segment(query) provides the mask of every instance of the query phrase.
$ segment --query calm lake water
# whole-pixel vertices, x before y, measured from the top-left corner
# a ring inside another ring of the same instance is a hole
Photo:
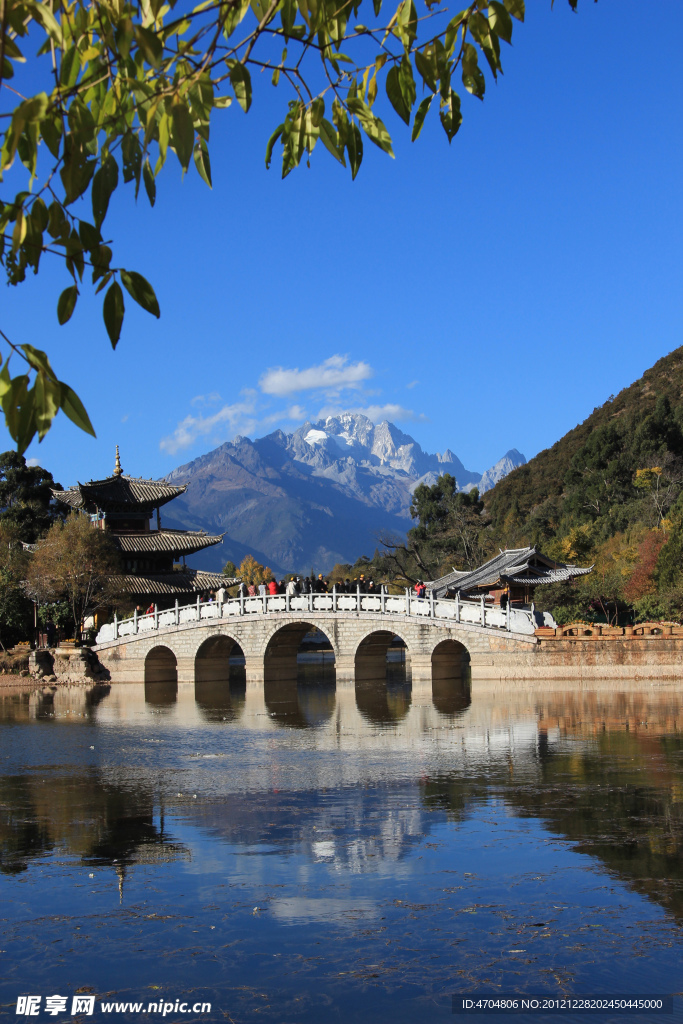
[[[683,991],[683,786],[682,701],[676,689],[624,682],[592,689],[554,684],[501,686],[444,684],[436,693],[411,691],[399,672],[383,687],[338,688],[313,667],[298,685],[245,688],[243,684],[163,684],[0,692],[0,1010],[16,1019],[17,996],[87,993],[109,1000],[207,1000],[213,1011],[204,1017],[171,1013],[165,1020],[263,1021],[449,1021],[453,993],[668,994]],[[643,1019],[680,1020],[680,1000],[673,1016]],[[623,1020],[615,1013],[590,1020]]]

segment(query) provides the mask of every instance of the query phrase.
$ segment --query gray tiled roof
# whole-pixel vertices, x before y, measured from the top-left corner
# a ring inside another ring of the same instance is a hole
[[[240,581],[224,574],[186,568],[182,570],[157,574],[115,576],[112,582],[119,587],[121,591],[131,595],[171,596],[192,594],[207,590],[231,586]]]
[[[449,589],[460,591],[470,591],[485,587],[491,587],[501,582],[534,585],[552,583],[573,578],[590,572],[592,567],[586,569],[555,561],[542,554],[534,547],[507,549],[476,569],[468,572],[453,570],[453,572],[426,584],[428,590],[433,590],[437,597],[441,596]]]
[[[176,486],[152,480],[145,480],[122,475],[112,477],[99,481],[90,481],[84,484],[80,483],[65,490],[52,490],[54,497],[59,501],[77,509],[112,511],[141,511],[147,509],[151,510],[165,504],[187,490],[187,485]]]
[[[129,554],[166,553],[187,554],[220,543],[224,535],[209,535],[203,531],[186,531],[163,529],[146,533],[124,534],[109,534],[114,544],[122,553]]]

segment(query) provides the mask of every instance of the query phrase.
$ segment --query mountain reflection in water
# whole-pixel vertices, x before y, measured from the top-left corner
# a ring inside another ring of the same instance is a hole
[[[683,921],[683,751],[679,692],[623,682],[592,689],[444,681],[413,690],[404,665],[396,664],[383,683],[336,687],[333,666],[307,665],[296,682],[247,687],[239,667],[223,681],[0,690],[0,863],[5,977],[0,992],[5,1004],[15,999],[27,959],[34,965],[37,991],[89,985],[98,991],[131,991],[131,1000],[153,982],[176,992],[200,989],[237,1020],[257,1018],[267,998],[273,1020],[313,1020],[328,1005],[362,1020],[385,1014],[406,1021],[425,1011],[448,1020],[450,993],[479,990],[569,993],[630,989],[648,993],[682,989],[680,926]],[[133,917],[143,938],[135,957],[131,951]],[[79,940],[88,917],[88,949]]]

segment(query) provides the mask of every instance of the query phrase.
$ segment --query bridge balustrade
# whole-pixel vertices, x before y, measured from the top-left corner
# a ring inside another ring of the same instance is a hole
[[[335,589],[330,593],[293,596],[285,595],[270,595],[230,599],[223,603],[203,603],[196,601],[188,605],[142,615],[136,613],[133,617],[102,625],[95,642],[101,644],[152,630],[162,630],[190,623],[241,616],[300,613],[311,614],[317,612],[350,613],[367,612],[395,616],[417,616],[491,628],[522,634],[533,634],[536,625],[530,611],[511,608],[504,609],[486,604],[483,600],[436,600],[432,598],[418,598],[407,591],[405,595],[336,593]]]

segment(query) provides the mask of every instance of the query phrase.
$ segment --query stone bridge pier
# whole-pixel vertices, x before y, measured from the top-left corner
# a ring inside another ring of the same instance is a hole
[[[250,615],[188,623],[148,631],[100,644],[95,649],[102,665],[108,669],[113,682],[147,682],[176,681],[181,684],[227,680],[230,657],[244,656],[248,688],[259,687],[271,682],[295,682],[297,675],[297,659],[302,639],[314,627],[328,639],[334,661],[337,688],[375,683],[386,679],[387,653],[402,648],[414,690],[460,677],[469,664],[473,678],[490,676],[497,655],[508,656],[516,652],[533,653],[534,638],[473,626],[415,616],[362,612],[351,614],[316,611],[313,615],[299,612]]]

